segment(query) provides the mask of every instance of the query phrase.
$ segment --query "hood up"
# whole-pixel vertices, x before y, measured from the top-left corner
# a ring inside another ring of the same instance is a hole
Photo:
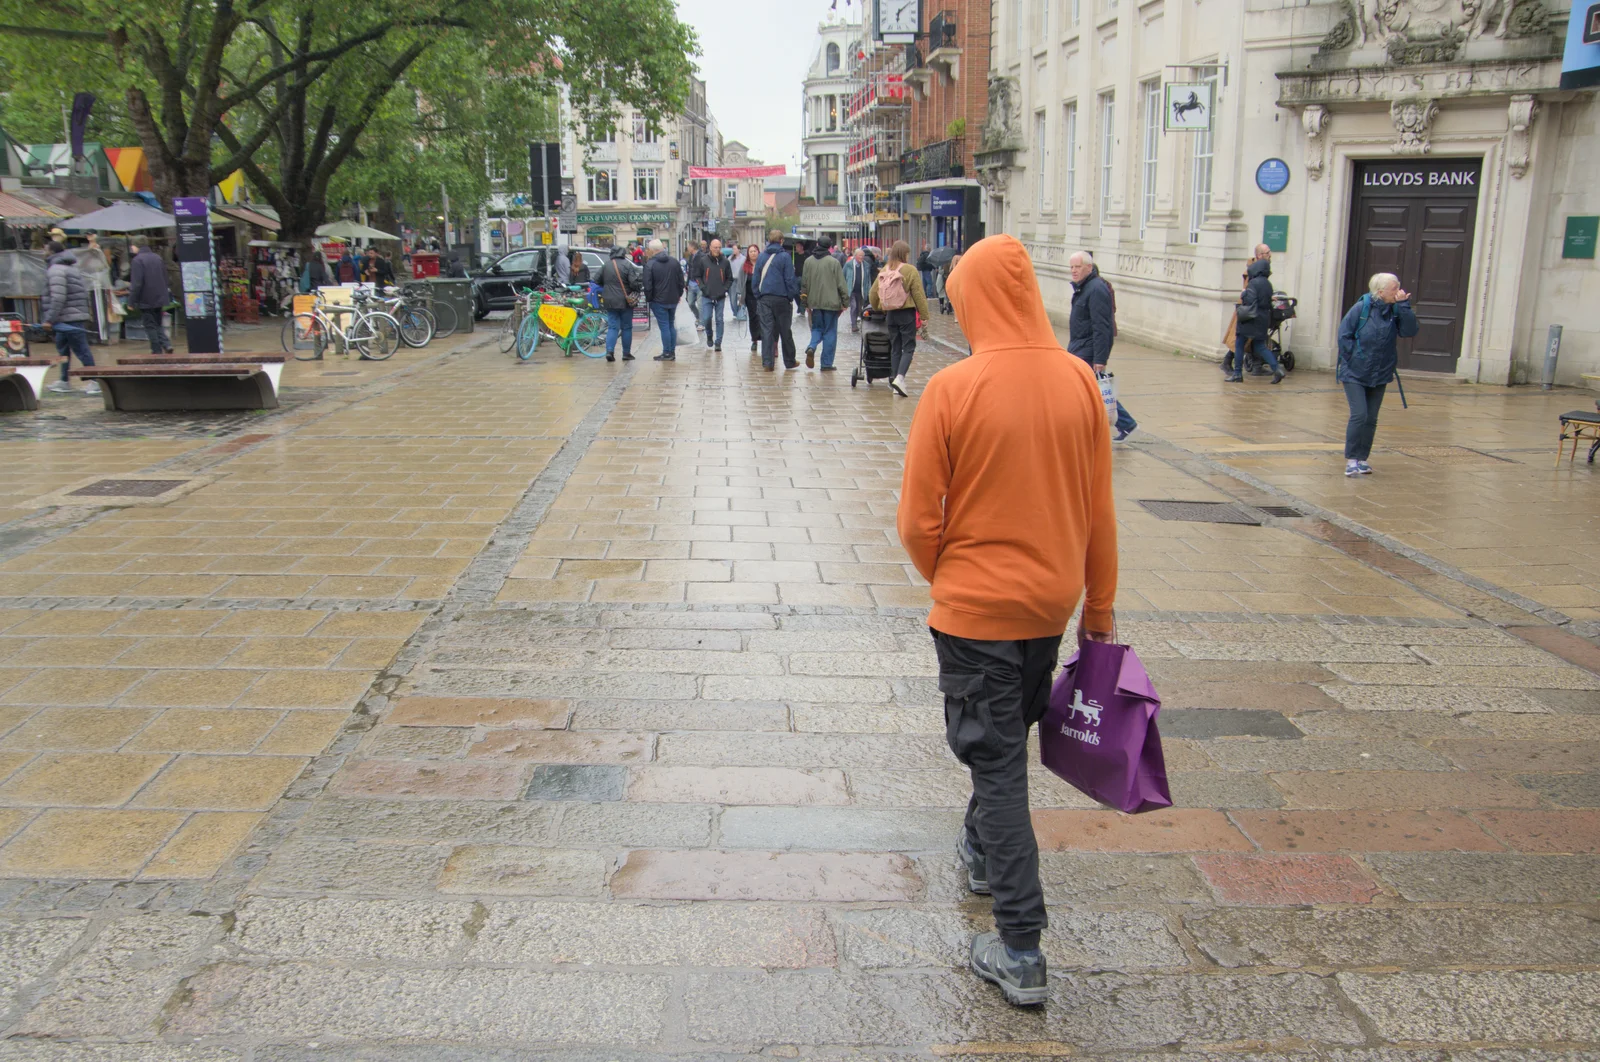
[[[1271,273],[1270,264],[1270,260],[1264,259],[1259,259],[1250,263],[1247,268],[1247,277],[1252,280],[1258,277],[1270,277]]]
[[[70,250],[66,250],[48,258],[47,265],[51,265],[62,264],[72,266],[77,264],[77,259],[74,253]]]
[[[991,350],[1033,347],[1061,350],[1047,315],[1031,260],[1021,242],[1009,235],[995,235],[979,241],[966,252],[946,279],[946,291],[959,323],[976,356]]]

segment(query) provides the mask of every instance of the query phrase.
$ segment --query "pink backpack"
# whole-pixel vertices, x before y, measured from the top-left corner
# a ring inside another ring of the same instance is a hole
[[[909,305],[910,299],[900,266],[882,271],[878,280],[880,304],[885,311],[902,309]]]

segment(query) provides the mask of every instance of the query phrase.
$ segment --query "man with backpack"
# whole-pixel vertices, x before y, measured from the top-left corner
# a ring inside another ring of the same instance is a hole
[[[1068,351],[1089,363],[1098,376],[1104,373],[1117,332],[1114,289],[1099,273],[1090,251],[1078,251],[1069,257],[1069,269],[1074,292],[1070,309]],[[1137,422],[1118,400],[1115,441],[1124,441],[1137,427]]]
[[[796,347],[792,333],[793,307],[799,296],[800,288],[791,254],[783,247],[781,230],[772,230],[769,234],[769,242],[756,264],[756,290],[759,295],[759,311],[762,328],[762,360],[765,371],[775,371],[775,360],[778,346],[781,342],[785,368],[797,369]]]
[[[1397,339],[1417,336],[1419,325],[1406,293],[1393,273],[1377,273],[1369,279],[1369,291],[1345,315],[1339,328],[1336,378],[1344,389],[1350,410],[1345,442],[1346,476],[1370,475],[1373,470],[1367,462],[1373,443],[1378,415],[1388,381],[1397,377]]]

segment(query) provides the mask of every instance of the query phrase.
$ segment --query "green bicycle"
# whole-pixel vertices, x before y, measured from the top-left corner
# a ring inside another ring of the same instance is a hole
[[[596,358],[604,356],[604,337],[607,325],[607,316],[592,309],[588,302],[586,289],[581,286],[572,286],[564,297],[548,291],[543,293],[538,304],[522,317],[517,330],[515,348],[519,359],[528,360],[546,335],[553,338],[566,356],[571,357],[575,349],[587,357]]]

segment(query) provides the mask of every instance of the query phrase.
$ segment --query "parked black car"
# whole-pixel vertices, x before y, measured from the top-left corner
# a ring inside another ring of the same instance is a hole
[[[556,247],[542,246],[512,251],[493,262],[484,270],[476,271],[471,275],[476,316],[480,320],[493,310],[508,310],[513,306],[516,293],[522,289],[543,287],[554,277],[553,264]],[[597,276],[607,257],[605,250],[584,247],[568,249],[567,253],[576,250],[583,255],[592,276]]]

